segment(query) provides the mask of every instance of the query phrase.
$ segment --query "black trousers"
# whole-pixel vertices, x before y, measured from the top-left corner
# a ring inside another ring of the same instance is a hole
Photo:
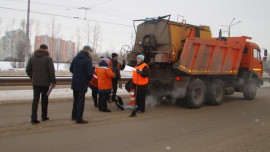
[[[85,92],[80,92],[73,90],[73,98],[74,98],[73,102],[72,117],[73,118],[74,118],[78,121],[79,121],[83,120],[83,116],[85,103]]]
[[[145,100],[147,88],[147,85],[138,85],[137,87],[136,102],[137,108],[136,110],[138,111],[145,112]]]
[[[110,97],[108,93],[99,93],[99,110],[103,110],[107,109],[107,101]]]
[[[112,88],[113,86],[112,91],[113,89],[112,96],[112,100],[115,101],[116,99],[115,100],[116,97],[115,96],[117,92],[117,90],[118,78],[113,78],[112,81]]]
[[[98,88],[96,87],[91,86],[90,89],[91,87],[92,93],[92,97],[94,101],[94,105],[97,106],[98,104]]]
[[[33,86],[33,94],[32,111],[31,120],[33,121],[37,120],[37,115],[38,105],[40,98],[40,93],[41,95],[41,101],[42,113],[41,117],[44,118],[48,117],[47,116],[48,102],[48,98],[47,94],[49,87],[50,86]]]

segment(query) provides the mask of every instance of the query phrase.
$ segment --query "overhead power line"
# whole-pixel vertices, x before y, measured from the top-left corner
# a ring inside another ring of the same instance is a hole
[[[102,5],[111,1],[112,1],[114,0],[110,0],[102,2],[101,2],[93,5],[89,7],[95,7],[101,5]]]
[[[76,19],[89,21],[93,22],[97,22],[107,24],[117,25],[121,26],[132,27],[134,26],[130,25],[118,23],[103,21],[98,20],[86,19],[78,17],[74,17],[63,15],[48,13],[34,11],[30,11],[31,13],[38,14],[53,16],[61,17],[65,18]],[[26,12],[26,10],[19,9],[13,8],[4,7],[0,7],[0,9],[4,9],[17,11],[21,11]]]
[[[40,5],[45,6],[43,5],[50,6],[54,6],[67,8],[65,7],[72,7],[74,6],[63,4],[59,4],[53,3],[55,4],[51,3],[37,2],[31,2],[31,6],[32,4],[36,5]],[[27,1],[23,0],[25,1],[17,0],[0,0],[1,1],[15,2],[20,3],[27,3]]]
[[[85,11],[84,17],[85,19],[88,12],[88,10],[94,10],[92,9],[98,6],[103,5],[112,1],[114,0],[108,0],[106,1],[105,1],[97,3],[91,5],[90,3],[90,5],[86,4],[87,7],[85,7],[77,6],[77,7],[73,5],[73,6],[65,4],[48,3],[42,2],[31,2],[31,6],[32,4],[36,5],[49,6],[60,7],[62,8],[61,9],[65,8],[64,10],[74,10],[78,9],[87,8],[87,10],[84,9]],[[95,13],[104,14],[102,15],[117,17],[123,19],[132,21],[134,19],[132,19],[125,17],[117,15],[114,15],[110,12],[109,14],[98,10],[95,10]],[[17,2],[24,3],[28,3],[24,0],[0,0],[0,1]],[[52,9],[52,7],[48,8],[45,9],[47,10],[56,10],[54,9]],[[58,10],[59,10],[60,8],[56,9]]]

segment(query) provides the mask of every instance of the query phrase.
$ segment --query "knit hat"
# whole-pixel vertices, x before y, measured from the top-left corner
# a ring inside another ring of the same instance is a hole
[[[47,45],[43,44],[41,44],[39,48],[42,49],[48,49]]]
[[[112,53],[111,57],[112,55],[112,59],[113,58],[119,55],[115,53]]]
[[[109,66],[110,60],[111,59],[106,58],[102,58],[102,60],[104,60]]]
[[[84,45],[83,50],[90,50],[88,51],[92,52],[92,50],[90,46],[85,46]]]
[[[142,55],[138,55],[137,58],[140,58],[143,62],[144,60],[144,56]]]

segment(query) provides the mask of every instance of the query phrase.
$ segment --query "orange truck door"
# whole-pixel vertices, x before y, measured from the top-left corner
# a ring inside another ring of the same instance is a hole
[[[263,62],[261,58],[261,55],[259,49],[255,48],[253,48],[253,59],[252,70],[257,73],[258,77],[261,78],[262,76]]]

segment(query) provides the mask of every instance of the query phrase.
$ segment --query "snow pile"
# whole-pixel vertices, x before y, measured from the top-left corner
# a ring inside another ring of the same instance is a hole
[[[122,71],[130,71],[130,72],[136,69],[130,66],[126,65],[124,70]]]
[[[0,62],[0,71],[13,70],[14,69],[11,64],[11,62]]]
[[[23,71],[26,69],[24,68],[19,68],[21,69],[15,68],[12,67],[12,62],[2,62],[4,61],[0,62],[0,71]],[[69,71],[70,64],[66,63],[54,63],[54,67],[56,71]],[[121,72],[121,76],[124,77],[132,77],[132,72],[134,69],[135,68],[126,65],[124,70],[119,71]]]
[[[21,70],[24,69],[22,70],[26,69],[24,68],[17,69],[12,67],[12,62],[2,62],[4,61],[0,62],[0,67],[1,71],[14,70]],[[70,64],[62,63],[56,64],[58,63],[54,63],[54,66],[56,70],[69,70],[69,68]]]
[[[55,70],[69,70],[70,64],[64,63],[57,63],[59,64],[55,63],[54,62],[54,66]]]

